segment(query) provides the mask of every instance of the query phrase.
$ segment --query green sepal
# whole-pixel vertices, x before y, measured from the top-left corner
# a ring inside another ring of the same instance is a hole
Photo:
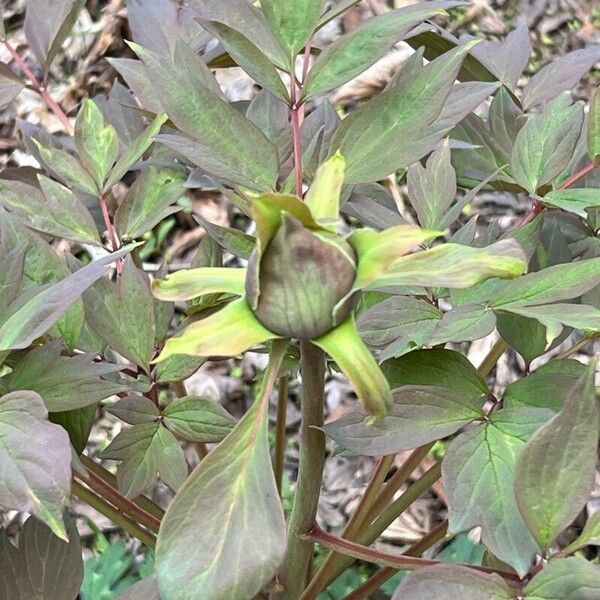
[[[279,337],[264,327],[255,317],[245,299],[240,299],[229,304],[221,310],[200,321],[195,322],[189,326],[178,336],[167,340],[162,352],[154,362],[160,362],[173,355],[216,356],[236,356],[248,349],[269,340]]]
[[[338,365],[341,370],[348,378],[352,384],[360,401],[366,410],[377,419],[385,417],[391,408],[391,393],[388,382],[367,347],[358,335],[354,318],[352,314],[338,326],[312,342],[330,355]]]
[[[241,268],[201,267],[177,271],[161,279],[155,280],[152,285],[152,293],[158,299],[167,301],[188,300],[207,294],[226,293],[243,296],[247,269]]]

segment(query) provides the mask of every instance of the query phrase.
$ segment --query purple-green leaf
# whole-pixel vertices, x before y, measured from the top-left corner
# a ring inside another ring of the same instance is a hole
[[[600,568],[581,557],[571,557],[571,558],[551,560],[527,585],[524,590],[524,600],[596,600],[600,594]]]

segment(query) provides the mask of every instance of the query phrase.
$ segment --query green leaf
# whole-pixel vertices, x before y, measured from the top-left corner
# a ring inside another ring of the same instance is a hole
[[[204,319],[193,323],[183,330],[181,334],[167,341],[163,350],[155,362],[160,362],[173,355],[187,354],[197,356],[235,356],[252,347],[279,337],[261,325],[254,315],[245,299],[240,299],[229,304],[224,308]]]
[[[116,211],[114,222],[117,233],[121,239],[133,239],[141,237],[153,228],[168,216],[180,210],[180,206],[172,206],[185,192],[184,184],[185,179],[181,172],[170,169],[160,169],[151,167],[142,172],[130,188]]]
[[[588,518],[583,530],[580,534],[568,547],[563,550],[564,553],[572,553],[589,545],[600,546],[600,511],[597,511]]]
[[[524,600],[594,600],[600,593],[600,570],[598,566],[578,557],[551,560],[527,585],[524,590]]]
[[[366,411],[378,418],[386,416],[390,409],[391,404],[390,389],[384,376],[370,352],[358,335],[352,314],[342,323],[327,333],[314,340],[314,344],[329,354],[335,361],[341,370],[350,380],[359,399]]]
[[[33,137],[32,140],[37,147],[41,159],[45,167],[59,178],[64,183],[69,187],[75,188],[81,191],[94,196],[98,195],[99,190],[92,176],[88,173],[79,160],[64,150],[44,145]]]
[[[197,396],[187,396],[178,399],[167,405],[164,411],[164,424],[169,429],[179,438],[190,441],[212,443],[222,441],[230,432],[237,421],[223,408],[218,404]]]
[[[464,398],[458,390],[435,386],[403,386],[392,391],[392,405],[388,415],[374,423],[369,423],[367,414],[362,411],[353,411],[325,426],[325,433],[343,447],[359,455],[378,456],[393,454],[420,446],[451,435],[470,422],[485,417],[482,409],[485,397],[472,401]]]
[[[213,76],[194,53],[182,43],[178,43],[173,58],[161,57],[134,44],[134,49],[143,61],[155,83],[157,93],[165,111],[177,127],[191,138],[183,152],[189,159],[209,173],[230,182],[260,191],[274,189],[278,173],[278,159],[276,149],[259,129],[206,85],[205,78]],[[168,146],[173,136],[161,136],[160,140]],[[207,105],[211,107],[210,111],[206,110]]]
[[[275,347],[257,397],[253,405],[223,442],[196,467],[170,504],[162,521],[156,548],[156,569],[161,598],[165,600],[182,600],[195,597],[210,597],[231,600],[248,600],[254,597],[275,573],[285,553],[286,537],[285,519],[275,484],[269,451],[267,410],[270,397],[285,348],[286,343],[277,343]],[[199,535],[204,542],[198,544]]]
[[[162,382],[174,382],[183,381],[194,374],[206,360],[205,358],[185,355],[173,355],[158,364],[156,375],[157,381]]]
[[[220,293],[227,293],[242,296],[245,289],[246,269],[240,268],[205,267],[181,270],[154,281],[152,287],[154,296],[163,300],[171,301],[192,299],[205,294]]]
[[[330,91],[349,81],[372,65],[386,53],[393,44],[401,40],[409,31],[422,22],[437,15],[445,15],[445,9],[457,4],[452,2],[434,2],[426,5],[410,6],[391,11],[367,20],[363,23],[328,46],[319,56],[310,70],[303,89],[302,99]]]
[[[256,239],[253,237],[233,228],[225,227],[212,223],[200,217],[196,217],[199,222],[204,228],[209,236],[215,241],[224,249],[241,258],[245,259],[249,259],[256,245]]]
[[[113,186],[122,179],[132,166],[146,151],[151,145],[163,124],[167,121],[167,115],[163,113],[157,115],[147,128],[138,136],[117,161],[110,173],[104,187],[104,191],[108,191]]]
[[[66,540],[66,533],[62,518],[63,512],[69,497],[71,473],[71,451],[68,435],[62,427],[47,421],[47,410],[42,399],[37,393],[30,391],[18,391],[0,397],[0,471],[3,475],[3,484],[0,490],[0,506],[4,509],[11,509],[31,513],[48,525],[54,534]]]
[[[4,108],[10,104],[19,94],[24,89],[25,85],[11,69],[3,63],[0,66],[0,108]]]
[[[325,0],[261,0],[261,8],[272,30],[276,34],[290,59],[296,56],[305,46],[311,37],[319,21],[325,4]]]
[[[515,464],[528,438],[553,415],[549,410],[529,408],[502,409],[490,414],[488,422],[460,435],[448,446],[442,466],[443,480],[449,503],[449,530],[454,533],[481,526],[483,542],[494,555],[511,566],[522,576],[529,571],[533,556],[539,549],[520,515],[512,486]]]
[[[507,91],[505,87],[500,87],[495,95],[490,106],[489,115],[489,127],[495,144],[501,148],[508,160],[511,154],[514,141],[524,122],[522,109],[515,102],[511,94]]]
[[[318,168],[314,179],[305,196],[305,202],[309,208],[312,215],[316,222],[334,233],[337,231],[337,223],[339,219],[340,195],[344,178],[345,160],[341,154],[337,153]]]
[[[381,368],[393,389],[406,385],[416,385],[439,386],[458,390],[468,400],[475,400],[483,394],[487,396],[489,392],[484,379],[477,371],[465,356],[453,350],[436,348],[428,350],[416,350],[399,358],[388,360],[381,364]]]
[[[154,576],[145,578],[126,590],[124,593],[118,596],[118,600],[161,600],[156,579]]]
[[[77,455],[82,454],[88,442],[91,431],[96,419],[97,404],[91,404],[81,408],[70,410],[57,412],[49,414],[49,420],[53,423],[60,425],[66,430],[69,436],[70,442]]]
[[[536,358],[546,352],[549,346],[546,327],[536,320],[528,318],[512,313],[498,311],[496,314],[496,323],[498,331],[503,339],[522,356],[526,363],[529,364]]]
[[[529,406],[543,408],[548,408],[556,412],[561,410],[569,393],[579,379],[586,371],[586,367],[581,363],[575,360],[552,360],[528,375],[508,385],[504,393],[502,404],[506,407]],[[547,393],[550,387],[553,393]]]
[[[600,86],[593,93],[590,102],[587,123],[587,138],[586,136],[588,156],[595,163],[600,155]]]
[[[17,349],[26,348],[36,339],[48,331],[83,293],[90,286],[103,275],[107,266],[131,251],[132,246],[128,246],[117,252],[93,262],[59,282],[44,288],[21,306],[0,327],[0,350]]]
[[[394,594],[391,600],[439,600],[443,598],[466,600],[511,600],[515,597],[513,591],[498,575],[481,573],[463,566],[445,565],[438,565],[414,571],[404,578]]]
[[[483,338],[494,330],[496,323],[496,319],[493,312],[483,305],[477,304],[466,304],[451,310],[444,314],[443,318],[438,323],[427,340],[428,345],[443,344],[449,342],[457,342],[472,341]]]
[[[81,543],[74,519],[66,515],[65,520],[68,543],[55,535],[35,517],[29,517],[20,532],[18,549],[12,544],[4,529],[0,533],[0,595],[6,600],[72,600],[77,596],[83,577],[83,567]]]
[[[29,228],[57,237],[85,244],[101,245],[100,237],[93,218],[86,207],[76,195],[64,186],[42,175],[38,175],[41,192],[35,187],[18,181],[0,180],[0,202],[23,222]]]
[[[276,69],[271,62],[250,39],[235,29],[223,23],[199,17],[199,22],[205,29],[219,40],[236,63],[262,87],[270,92],[276,97],[287,103],[289,102],[289,94]]]
[[[535,273],[531,273],[510,282],[506,282],[491,298],[491,305],[494,309],[537,305],[569,299],[576,298],[593,288],[600,283],[600,258],[594,258],[549,267]]]
[[[161,412],[155,403],[147,397],[138,395],[130,395],[122,398],[107,408],[107,412],[116,416],[123,421],[130,424],[135,425],[143,423],[154,423],[160,420]]]
[[[174,435],[158,422],[149,422],[136,425],[121,432],[117,436],[101,454],[102,458],[124,461],[118,466],[117,475],[119,489],[127,498],[135,498],[141,494],[153,488],[159,478],[175,491],[179,489],[186,479],[188,472],[187,464],[182,450]]]
[[[122,367],[113,364],[93,361],[92,355],[61,356],[62,342],[57,340],[35,348],[21,358],[8,378],[7,383],[10,391],[29,390],[37,392],[43,399],[50,412],[66,411],[97,403],[97,402],[127,389],[124,385],[100,378],[101,376],[119,372]]]
[[[98,188],[102,189],[106,178],[118,157],[119,143],[116,131],[112,125],[105,125],[104,118],[96,103],[90,99],[86,99],[83,104],[78,114],[75,125],[75,140],[79,157],[86,169],[93,177]]]
[[[148,371],[154,345],[155,321],[153,301],[148,280],[144,273],[136,267],[132,259],[128,257],[125,262],[124,270],[115,283],[105,278],[98,281],[83,295],[87,322],[94,331],[113,349],[124,357]]]
[[[581,103],[572,104],[569,93],[560,96],[546,106],[543,112],[530,117],[518,133],[513,146],[511,160],[511,172],[516,182],[531,194],[534,194],[539,187],[551,181],[562,172],[570,160],[580,135],[583,119],[583,108]]]
[[[515,473],[515,493],[519,509],[527,526],[545,554],[561,531],[573,521],[588,500],[594,484],[598,435],[598,412],[596,404],[594,383],[595,361],[578,380],[570,391],[560,412],[533,435],[518,460]]]
[[[600,206],[600,190],[593,188],[569,188],[552,191],[543,196],[540,200],[543,204],[560,208],[564,210],[578,215],[586,219],[588,216],[586,209]]]
[[[449,243],[399,258],[392,263],[383,274],[368,285],[371,289],[389,286],[419,286],[456,288],[469,287],[492,277],[513,278],[523,274],[527,267],[527,261],[519,244],[511,239],[500,241],[483,248],[478,248]]]
[[[331,152],[340,150],[347,163],[345,184],[366,183],[383,179],[393,172],[414,162],[433,148],[444,135],[446,130],[442,128],[434,132],[428,128],[440,114],[451,91],[464,56],[474,44],[469,43],[446,54],[414,72],[417,58],[410,62],[387,90],[367,103],[344,119],[331,142]]]

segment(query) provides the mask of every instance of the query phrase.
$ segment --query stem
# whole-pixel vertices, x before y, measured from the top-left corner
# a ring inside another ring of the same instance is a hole
[[[116,525],[138,539],[147,546],[154,549],[156,545],[156,538],[152,533],[141,527],[134,521],[122,513],[116,508],[77,481],[73,479],[71,485],[71,490],[74,495],[82,501],[86,503],[100,513],[107,517]]]
[[[327,533],[315,526],[309,534],[305,534],[303,538],[354,558],[390,567],[395,569],[412,571],[421,568],[433,566],[440,564],[448,564],[441,561],[400,555],[391,554],[340,538]],[[461,565],[484,573],[501,575],[504,579],[514,582],[520,582],[518,575],[505,571],[501,571],[486,567],[467,565]]]
[[[598,338],[598,333],[593,335],[584,337],[572,346],[566,350],[555,357],[554,360],[560,360],[568,358],[579,350],[585,347],[589,343],[593,341]]]
[[[79,458],[89,472],[93,473],[99,478],[100,478],[110,486],[116,490],[118,489],[117,478],[109,471],[89,457],[83,454]],[[153,516],[159,521],[161,520],[164,515],[164,510],[163,510],[146,496],[140,495],[132,501],[143,510]]]
[[[490,373],[497,363],[499,359],[509,347],[508,343],[501,338],[494,344],[487,356],[486,356],[477,370],[482,377],[486,377]]]
[[[365,600],[387,581],[397,573],[399,569],[391,567],[385,567],[377,572],[342,600]],[[418,542],[412,546],[403,554],[407,556],[419,557],[426,550],[445,537],[447,530],[448,523],[445,521],[441,523]]]
[[[60,106],[52,97],[43,83],[40,82],[17,51],[7,39],[4,39],[4,44],[7,49],[24,74],[30,81],[35,91],[39,93],[43,100],[61,122],[70,136],[74,134],[74,127],[65,113]]]
[[[274,472],[278,491],[281,498],[282,493],[282,485],[286,444],[286,420],[288,396],[288,376],[282,376],[279,380],[276,425],[276,433],[274,459]]]
[[[301,410],[302,417],[299,435],[300,443],[300,457],[296,491],[288,528],[288,540],[286,554],[276,580],[284,589],[271,592],[270,600],[297,600],[303,591],[309,564],[313,557],[314,545],[312,541],[302,539],[301,535],[310,531],[314,525],[320,493],[325,456],[325,437],[323,431],[323,407],[325,372],[325,356],[322,350],[305,340],[300,343],[301,356],[302,390]]]
[[[290,107],[293,142],[294,167],[295,177],[295,192],[298,197],[302,199],[302,157],[301,140],[300,117],[300,107],[297,103],[297,88],[294,73],[292,72],[291,76]]]

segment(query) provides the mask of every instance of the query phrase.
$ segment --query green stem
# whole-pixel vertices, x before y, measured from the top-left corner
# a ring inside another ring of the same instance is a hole
[[[301,351],[302,397],[301,404],[302,418],[299,435],[300,445],[299,469],[293,507],[288,527],[288,538],[287,551],[276,580],[283,589],[274,590],[270,596],[271,600],[298,600],[304,588],[309,564],[313,557],[314,543],[309,540],[304,540],[299,537],[313,529],[319,499],[325,456],[325,437],[323,431],[323,409],[325,370],[325,356],[323,352],[308,341],[301,341],[300,346]]]
[[[288,397],[288,376],[282,376],[279,380],[277,409],[275,446],[274,457],[274,471],[277,487],[280,497],[282,493],[282,485],[284,466],[286,443],[286,421]]]
[[[478,370],[479,374],[485,377],[490,373],[497,363],[499,359],[509,347],[508,343],[501,338],[496,342],[477,370]]]
[[[72,480],[71,489],[72,493],[78,498],[108,518],[116,525],[134,537],[138,539],[147,546],[153,549],[156,545],[156,537],[150,532],[143,528],[112,505],[76,480]]]

